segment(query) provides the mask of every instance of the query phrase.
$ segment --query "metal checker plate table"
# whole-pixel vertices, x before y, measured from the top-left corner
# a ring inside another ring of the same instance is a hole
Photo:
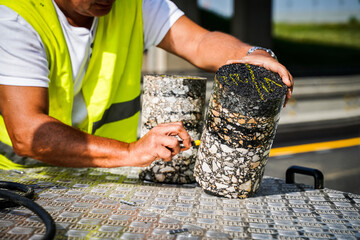
[[[13,181],[28,184],[38,184],[36,202],[50,213],[57,225],[56,239],[300,239],[360,239],[360,195],[341,192],[329,189],[315,190],[308,186],[299,184],[286,184],[283,180],[269,177],[264,177],[259,191],[256,196],[245,199],[226,199],[205,194],[203,190],[195,184],[185,185],[169,185],[141,182],[138,178],[138,168],[123,168],[107,170],[101,169],[71,169],[50,167],[52,168],[38,168],[25,170],[22,174],[15,171],[0,171],[0,180]],[[44,225],[38,217],[27,209],[21,207],[0,210],[0,239],[40,239],[45,230]],[[171,233],[170,231],[180,229],[180,233]]]

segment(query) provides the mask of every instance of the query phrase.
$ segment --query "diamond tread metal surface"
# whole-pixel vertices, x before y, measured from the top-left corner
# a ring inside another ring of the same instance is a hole
[[[255,196],[245,199],[230,199],[207,195],[197,184],[174,185],[143,182],[138,179],[139,168],[95,169],[49,168],[24,169],[23,173],[14,171],[0,171],[0,180],[12,181],[35,185],[37,194],[36,202],[48,211],[55,220],[57,227],[56,239],[300,239],[360,239],[360,195],[336,191],[331,189],[315,190],[308,186],[299,184],[286,184],[283,180],[264,176],[259,192]],[[37,216],[25,208],[20,207],[0,210],[0,239],[40,239],[45,230],[44,226]]]

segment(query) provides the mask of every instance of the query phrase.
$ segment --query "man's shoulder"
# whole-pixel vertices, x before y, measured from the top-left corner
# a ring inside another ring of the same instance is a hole
[[[15,32],[20,35],[23,31],[25,33],[23,34],[35,33],[35,31],[31,25],[17,12],[11,8],[7,6],[3,5],[0,5],[0,24],[8,30]]]
[[[19,14],[10,8],[4,5],[0,5],[0,21],[16,21],[18,18]]]

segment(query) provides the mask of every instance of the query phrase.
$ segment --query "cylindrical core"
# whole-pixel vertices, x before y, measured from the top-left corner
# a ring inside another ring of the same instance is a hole
[[[229,198],[245,198],[255,193],[260,185],[274,137],[287,90],[279,75],[261,67],[248,64],[232,64],[221,67],[216,73],[213,91],[210,97],[209,107],[206,116],[206,120],[194,172],[197,181],[203,189],[210,193]]]
[[[206,78],[191,76],[163,75],[145,75],[143,83],[142,105],[141,136],[143,136],[154,127],[161,123],[177,122],[181,121],[193,140],[200,139],[202,131],[204,119],[204,109],[206,89]],[[188,150],[181,152],[172,158],[172,161],[166,162],[159,160],[154,162],[148,167],[141,170],[140,179],[156,182],[169,183],[191,183],[195,182],[194,173],[194,167],[198,150],[195,146]]]

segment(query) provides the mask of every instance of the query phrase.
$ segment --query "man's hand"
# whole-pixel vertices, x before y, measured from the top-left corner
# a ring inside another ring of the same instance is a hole
[[[129,161],[132,161],[128,165],[139,166],[143,167],[150,165],[153,161],[161,159],[164,161],[170,161],[172,157],[182,151],[188,150],[191,146],[191,138],[183,126],[181,122],[176,122],[174,123],[160,124],[152,129],[144,136],[139,140],[129,145]],[[180,137],[184,146],[185,147],[181,147],[178,139],[176,136]]]
[[[257,50],[251,54],[237,60],[229,60],[225,63],[227,64],[238,63],[250,64],[260,66],[265,68],[271,71],[278,73],[279,75],[282,79],[284,83],[288,88],[288,93],[287,91],[286,99],[284,105],[285,106],[287,102],[291,97],[293,89],[294,83],[293,78],[289,71],[286,68],[286,67],[281,64],[276,60],[270,56],[267,52],[261,50]]]

